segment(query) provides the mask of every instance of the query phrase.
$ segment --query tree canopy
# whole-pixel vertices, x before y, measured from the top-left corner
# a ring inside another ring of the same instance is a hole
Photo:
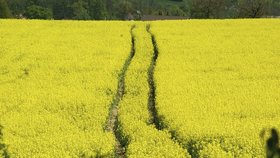
[[[142,1],[136,0],[8,0],[0,0],[0,18],[19,17],[42,19],[66,19],[89,20],[95,20],[128,19],[128,17],[134,17],[134,19],[140,19],[141,15],[154,15],[177,16],[182,16],[188,18],[256,18],[266,16],[280,16],[280,0],[140,0]]]
[[[11,15],[7,2],[4,0],[0,0],[0,18],[9,18]]]

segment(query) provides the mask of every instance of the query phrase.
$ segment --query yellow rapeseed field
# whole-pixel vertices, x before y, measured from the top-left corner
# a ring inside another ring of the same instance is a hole
[[[152,31],[155,35],[159,51],[159,55],[155,72],[155,79],[157,87],[156,96],[158,112],[164,119],[164,124],[169,131],[173,131],[176,138],[180,141],[193,157],[209,157],[213,158],[222,157],[238,157],[242,158],[247,157],[265,157],[264,143],[260,138],[260,134],[263,129],[275,127],[280,128],[280,41],[280,20],[269,20],[262,19],[258,20],[201,20],[158,22],[152,23]]]
[[[133,34],[135,42],[135,54],[130,66],[127,72],[125,81],[126,85],[126,91],[124,96],[120,105],[120,111],[119,115],[120,129],[121,130],[124,143],[128,143],[126,151],[127,156],[133,158],[160,157],[184,157],[187,155],[187,151],[184,151],[178,144],[173,142],[169,133],[165,131],[160,131],[155,128],[151,123],[151,117],[148,108],[149,89],[148,76],[148,72],[152,59],[154,55],[152,42],[151,37],[146,30],[146,23],[137,23],[137,27],[133,30]]]
[[[237,158],[266,157],[265,145],[271,128],[280,129],[280,19],[237,19],[235,20],[196,20],[141,22],[99,21],[51,21],[29,20],[0,20],[0,157],[7,158],[66,158],[70,157],[89,158],[93,157],[166,158],[202,157],[209,158]]]
[[[10,157],[59,157],[64,158],[68,157],[113,156],[115,143],[114,137],[111,132],[103,132],[111,102],[117,88],[118,77],[118,73],[121,69],[124,61],[130,52],[130,24],[119,22],[85,22],[63,21],[34,21],[0,20],[0,123],[3,127],[3,137],[5,144],[7,144]]]

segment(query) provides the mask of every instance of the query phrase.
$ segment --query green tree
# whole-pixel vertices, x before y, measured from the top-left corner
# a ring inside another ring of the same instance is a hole
[[[10,9],[11,9],[12,14],[15,16],[17,16],[24,13],[26,6],[26,0],[9,0],[8,2],[7,0]]]
[[[267,13],[270,0],[239,0],[238,3],[239,17],[257,18],[264,16]]]
[[[272,0],[272,1],[269,6],[269,15],[272,16],[280,16],[280,0]]]
[[[106,19],[107,13],[106,9],[106,5],[104,1],[102,0],[89,0],[89,5],[88,3],[89,10],[89,14],[92,19],[98,20],[102,20]]]
[[[73,12],[72,6],[73,2],[73,0],[57,0],[52,3],[52,5],[53,15],[54,19],[59,19],[57,20],[64,19],[72,19],[74,15]]]
[[[169,14],[173,16],[186,16],[186,14],[179,6],[175,5],[171,6],[169,8]]]
[[[0,18],[7,18],[11,17],[10,9],[9,8],[6,1],[4,0],[0,0]]]
[[[52,17],[52,11],[50,9],[35,5],[34,5],[27,7],[26,12],[25,10],[24,16],[28,18],[29,19],[51,19]]]
[[[73,3],[72,7],[74,16],[73,15],[73,19],[80,20],[89,20],[90,18],[90,16],[88,12],[87,3],[83,2],[85,1],[80,0],[78,1],[74,3]]]
[[[205,19],[214,18],[221,18],[223,17],[223,13],[225,9],[225,1],[223,0],[191,0],[189,6],[190,4],[190,10],[191,18],[207,18]]]
[[[119,2],[118,7],[117,13],[118,17],[118,18],[122,19],[126,19],[129,14],[132,14],[133,10],[133,6],[131,2],[126,0]]]

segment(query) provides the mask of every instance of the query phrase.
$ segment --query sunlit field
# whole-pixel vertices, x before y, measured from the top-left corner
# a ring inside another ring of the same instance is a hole
[[[118,73],[121,69],[124,61],[129,54],[130,50],[130,25],[126,23],[112,22],[108,23],[100,22],[78,22],[26,21],[9,21],[0,21],[0,123],[4,128],[3,133],[3,138],[8,147],[8,151],[11,157],[63,157],[96,156],[96,154],[110,156],[114,155],[114,145],[115,141],[112,133],[103,131],[109,111],[110,104],[117,88],[118,77]]]
[[[227,158],[266,157],[266,141],[269,137],[271,128],[280,129],[280,19],[262,19],[256,20],[244,19],[242,20],[192,20],[145,22],[97,21],[51,21],[29,20],[0,20],[0,157],[6,158],[44,157],[48,158],[59,157],[63,158],[68,157],[86,158],[93,157],[129,157],[133,158],[158,157],[192,157]]]
[[[158,111],[163,120],[164,124],[169,131],[174,131],[175,136],[188,150],[195,157],[238,157],[242,158],[247,157],[265,157],[264,145],[260,138],[261,131],[265,128],[277,127],[280,128],[280,70],[280,20],[219,20],[201,21],[197,21],[159,22],[153,23],[153,31],[156,37],[158,48],[160,53],[157,64],[156,72],[157,98],[156,97]]]

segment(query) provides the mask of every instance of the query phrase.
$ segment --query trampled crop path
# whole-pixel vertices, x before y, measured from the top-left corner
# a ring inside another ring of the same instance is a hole
[[[149,23],[146,28],[147,30],[147,31],[151,36],[153,47],[154,54],[152,59],[148,73],[148,79],[150,91],[148,103],[148,107],[152,118],[152,122],[158,130],[163,130],[164,128],[164,123],[162,119],[160,118],[156,105],[156,86],[154,74],[157,62],[158,56],[159,56],[159,52],[155,36],[151,31],[151,26]],[[174,142],[177,143],[181,144],[176,137],[175,134],[170,131],[169,132],[171,135]],[[186,150],[183,146],[180,147]]]
[[[106,126],[106,131],[113,132],[115,136],[116,140],[115,155],[117,157],[127,157],[127,151],[126,151],[130,144],[129,140],[123,140],[127,138],[127,137],[122,130],[121,124],[119,119],[120,115],[119,110],[121,103],[127,96],[126,92],[130,85],[127,85],[125,80],[130,78],[133,76],[127,76],[132,74],[128,72],[132,65],[133,67],[134,58],[135,54],[139,53],[140,54],[149,52],[137,52],[136,45],[140,44],[141,40],[137,40],[133,32],[136,26],[132,26],[131,31],[131,39],[132,43],[130,55],[123,66],[122,70],[119,76],[118,88],[115,96],[112,102],[109,117]],[[150,61],[147,65],[147,74],[146,78],[148,89],[147,107],[148,108],[142,108],[147,110],[150,115],[150,120],[147,126],[153,124],[155,128],[155,131],[162,131],[164,126],[159,117],[156,105],[156,87],[154,77],[154,73],[159,52],[158,51],[157,45],[155,37],[150,30],[150,24],[147,24],[145,30],[150,37],[149,43],[151,41],[152,49]],[[179,144],[175,141],[170,139],[170,142],[173,142],[175,144]],[[137,93],[143,93],[141,90]],[[186,150],[181,147],[180,146],[181,150]],[[139,61],[135,61],[134,65]],[[141,51],[143,50],[138,50]],[[127,92],[130,93],[132,92]]]
[[[156,88],[154,78],[154,73],[158,56],[159,52],[158,53],[158,48],[156,43],[155,36],[151,33],[150,28],[151,27],[149,23],[146,28],[147,28],[147,31],[151,36],[153,46],[153,50],[154,52],[148,72],[148,80],[150,92],[148,100],[148,107],[151,114],[151,120],[153,124],[154,124],[157,129],[161,130],[162,128],[162,126],[160,124],[160,119],[158,115],[158,113],[156,107]]]
[[[130,32],[131,34],[131,51],[129,56],[126,60],[119,74],[118,86],[117,91],[113,99],[111,104],[109,116],[106,125],[106,131],[114,133],[116,141],[115,154],[116,157],[125,157],[125,150],[121,142],[122,142],[120,137],[119,139],[118,129],[117,131],[118,125],[118,110],[119,104],[124,95],[125,91],[125,78],[127,70],[134,56],[135,52],[135,39],[132,32],[135,27],[135,25],[134,24],[131,28]]]

